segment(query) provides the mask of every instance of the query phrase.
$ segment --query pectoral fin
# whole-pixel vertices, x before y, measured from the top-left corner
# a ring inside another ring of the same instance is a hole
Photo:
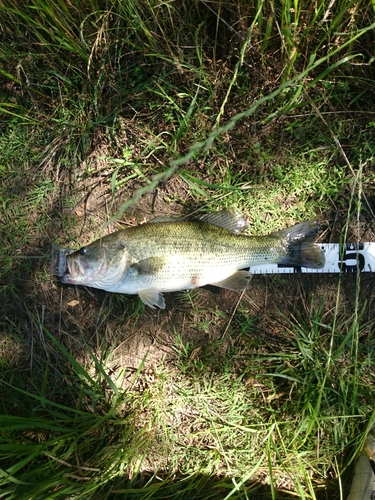
[[[154,289],[146,289],[139,292],[137,293],[144,304],[149,306],[155,310],[155,306],[160,308],[164,310],[166,306],[164,298],[162,294],[158,290]]]
[[[164,265],[165,259],[162,257],[154,256],[156,257],[151,257],[137,262],[131,265],[132,268],[137,270],[139,275],[148,275],[157,274],[157,272],[161,270]]]
[[[251,275],[248,271],[241,270],[236,272],[232,275],[225,279],[219,282],[211,283],[212,285],[227,289],[236,291],[240,291],[246,289],[249,283]]]

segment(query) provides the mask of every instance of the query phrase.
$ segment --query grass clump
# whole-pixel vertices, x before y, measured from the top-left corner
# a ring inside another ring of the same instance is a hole
[[[352,463],[374,421],[372,278],[352,276],[254,276],[245,294],[226,291],[213,295],[205,290],[170,295],[167,311],[149,312],[136,297],[114,296],[101,291],[63,287],[48,273],[51,242],[76,248],[110,231],[150,219],[155,215],[205,212],[226,208],[247,214],[252,234],[264,234],[313,217],[322,220],[322,241],[373,241],[374,136],[373,75],[374,9],[368,0],[311,3],[307,2],[159,2],[53,1],[5,2],[0,5],[0,113],[0,187],[2,242],[0,253],[0,316],[1,454],[0,488],[3,498],[288,498],[343,499],[350,486]]]

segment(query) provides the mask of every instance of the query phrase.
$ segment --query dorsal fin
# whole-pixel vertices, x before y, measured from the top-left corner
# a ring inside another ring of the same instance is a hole
[[[246,217],[241,214],[237,212],[231,212],[227,210],[221,210],[221,211],[209,213],[201,216],[199,220],[218,226],[225,229],[230,232],[235,233],[235,234],[244,231],[248,227],[248,223]]]
[[[246,217],[239,213],[235,212],[234,213],[227,210],[223,210],[195,217],[193,216],[174,215],[166,216],[159,216],[147,222],[150,223],[173,222],[190,221],[199,221],[212,224],[225,229],[230,232],[236,234],[245,230],[248,226]]]
[[[148,221],[147,220],[147,224],[153,223],[172,222],[176,222],[189,220],[193,220],[192,218],[179,215],[161,215],[163,216],[158,216]]]

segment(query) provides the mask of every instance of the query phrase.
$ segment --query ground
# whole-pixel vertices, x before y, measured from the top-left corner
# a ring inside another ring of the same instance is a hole
[[[110,232],[148,221],[156,216],[205,213],[226,209],[243,213],[249,219],[249,234],[266,234],[311,218],[320,221],[319,242],[375,242],[374,161],[375,150],[373,48],[373,5],[367,1],[320,2],[219,2],[151,1],[103,3],[95,0],[45,3],[35,0],[0,4],[0,112],[4,118],[0,125],[0,314],[1,460],[0,488],[5,498],[144,498],[260,498],[344,499],[351,483],[354,460],[375,420],[374,397],[373,274],[295,274],[253,277],[245,293],[209,288],[165,294],[166,310],[151,310],[136,296],[119,295],[85,287],[66,286],[50,274],[51,244],[77,249]]]

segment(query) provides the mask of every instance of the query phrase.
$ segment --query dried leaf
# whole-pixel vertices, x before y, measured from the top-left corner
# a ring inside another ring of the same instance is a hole
[[[79,301],[75,299],[76,300],[73,300],[67,303],[68,306],[72,307],[76,307],[79,303]]]

